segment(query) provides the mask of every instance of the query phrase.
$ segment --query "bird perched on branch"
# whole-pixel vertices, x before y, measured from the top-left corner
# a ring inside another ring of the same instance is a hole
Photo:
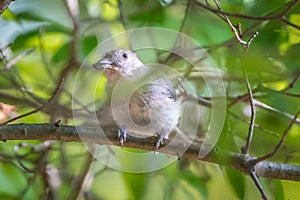
[[[140,61],[135,53],[131,51],[123,49],[118,49],[107,52],[102,59],[93,65],[94,68],[104,72],[104,74],[107,79],[106,92],[111,96],[110,101],[112,114],[114,119],[119,126],[118,137],[122,146],[126,139],[126,135],[128,132],[146,136],[151,136],[157,133],[158,137],[156,144],[156,150],[163,143],[163,139],[168,137],[171,132],[175,130],[181,134],[183,133],[177,129],[178,120],[180,116],[181,104],[177,97],[171,81],[164,77],[154,77],[155,74],[153,68],[146,66]]]

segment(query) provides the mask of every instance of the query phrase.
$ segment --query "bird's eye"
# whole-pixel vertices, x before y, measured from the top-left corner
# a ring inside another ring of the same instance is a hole
[[[128,58],[128,54],[124,53],[123,52],[122,56],[125,60],[126,59]]]

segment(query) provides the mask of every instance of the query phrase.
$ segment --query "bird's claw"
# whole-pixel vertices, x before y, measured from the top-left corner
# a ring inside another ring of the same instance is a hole
[[[159,147],[164,144],[163,141],[164,137],[160,135],[156,136],[158,137],[156,143],[156,149],[157,151]]]
[[[125,128],[120,128],[118,131],[118,140],[120,141],[121,147],[122,149],[124,145],[124,142],[126,142],[127,133],[127,129]]]

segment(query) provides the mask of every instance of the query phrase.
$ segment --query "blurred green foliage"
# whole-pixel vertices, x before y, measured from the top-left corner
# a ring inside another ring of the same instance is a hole
[[[61,0],[48,1],[44,0],[15,0],[0,17],[0,102],[15,106],[17,114],[25,113],[45,103],[50,97],[57,84],[62,73],[71,60],[90,64],[98,59],[100,55],[90,55],[100,42],[123,31],[140,27],[161,27],[183,32],[205,47],[216,65],[224,74],[224,81],[228,90],[228,103],[247,92],[241,66],[245,67],[256,99],[277,110],[276,112],[257,107],[257,117],[255,123],[264,128],[255,128],[253,142],[251,146],[251,154],[258,156],[266,154],[273,150],[296,111],[300,109],[300,80],[296,81],[292,87],[283,91],[300,73],[299,51],[300,47],[300,4],[295,4],[283,17],[296,26],[285,24],[281,18],[271,19],[253,19],[245,17],[229,17],[234,24],[240,23],[246,42],[256,30],[260,34],[253,40],[246,54],[240,44],[236,41],[230,27],[217,14],[204,9],[191,0],[187,9],[187,1],[179,0],[170,1],[146,0],[119,1],[115,0],[99,1],[95,0],[79,1],[76,34],[74,43],[74,26],[65,2]],[[87,199],[259,199],[260,195],[249,178],[233,170],[206,163],[182,159],[161,170],[152,173],[136,174],[125,173],[113,170],[100,163],[97,164],[92,185],[84,194]],[[42,199],[47,197],[47,182],[42,171],[35,168],[38,162],[35,158],[24,158],[24,163],[34,169],[34,173],[27,172],[20,165],[13,149],[21,141],[9,141],[0,145],[0,199]],[[53,199],[64,199],[68,197],[70,189],[74,186],[74,177],[78,176],[84,168],[87,153],[82,144],[53,142],[51,152],[45,157],[47,166],[58,173],[52,172],[52,180],[58,184]],[[96,96],[100,99],[105,95],[105,79],[87,78],[92,71],[88,66],[83,68],[86,73],[76,74],[78,67],[74,62],[66,77],[63,92],[56,101],[61,106],[42,111],[16,121],[20,123],[39,123],[52,122],[63,118],[63,123],[72,124],[72,91],[76,76],[85,89],[82,94],[83,100],[91,85],[97,84]],[[237,151],[244,145],[249,125],[249,108],[247,103],[239,102],[228,107],[225,124],[219,143],[222,148]],[[274,1],[262,0],[258,1],[240,0],[230,1],[220,0],[220,4],[225,12],[254,17],[282,14],[288,1],[278,0]],[[300,164],[299,144],[300,138],[300,128],[298,123],[291,129],[281,150],[272,160],[280,162]],[[296,199],[299,195],[299,184],[277,180],[264,180],[263,185],[269,195],[275,199]],[[33,47],[36,49],[19,60],[9,70],[3,70],[10,61]],[[198,95],[203,91],[203,79],[199,76],[191,81]],[[172,66],[180,72],[189,69],[182,61]],[[159,59],[154,52],[151,57],[141,53],[141,57],[156,63]],[[207,1],[212,8],[217,9],[213,1]],[[27,141],[32,146],[41,143],[36,141]],[[229,81],[225,76],[229,74]],[[89,56],[90,60],[84,60]]]

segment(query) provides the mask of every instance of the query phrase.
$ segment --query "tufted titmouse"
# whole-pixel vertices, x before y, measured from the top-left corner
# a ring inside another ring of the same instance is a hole
[[[156,150],[163,143],[163,139],[168,137],[171,132],[174,131],[180,134],[184,134],[177,128],[177,126],[181,110],[181,103],[177,97],[171,81],[164,77],[153,77],[153,68],[146,66],[140,61],[135,53],[131,51],[123,49],[118,49],[107,52],[104,57],[94,64],[92,65],[95,69],[103,71],[107,80],[106,90],[108,94],[111,106],[101,109],[100,115],[104,115],[108,118],[113,117],[119,127],[118,135],[121,145],[126,141],[126,136],[127,132],[133,132],[142,135],[158,135],[158,139],[156,143]],[[123,93],[128,91],[128,95]]]

